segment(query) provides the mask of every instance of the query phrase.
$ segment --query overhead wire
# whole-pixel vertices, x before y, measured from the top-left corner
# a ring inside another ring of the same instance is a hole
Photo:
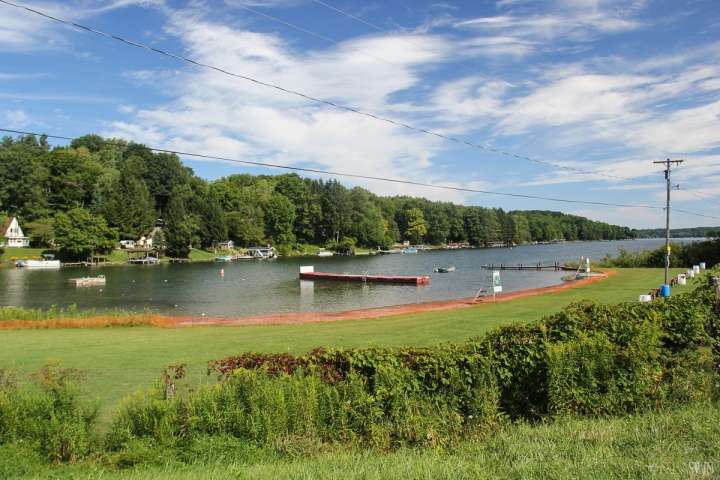
[[[267,81],[257,79],[248,75],[232,72],[226,69],[212,65],[139,42],[131,40],[84,25],[59,18],[34,8],[14,3],[7,0],[0,0],[0,3],[23,10],[56,22],[122,43],[129,46],[145,50],[211,70],[287,94],[299,97],[309,101],[359,115],[412,131],[483,151],[487,151],[507,157],[544,165],[580,174],[591,175],[626,180],[625,178],[595,170],[585,170],[554,162],[543,160],[478,143],[415,126],[370,112],[311,95]]]
[[[275,22],[279,23],[295,30],[323,41],[337,46],[341,46],[342,42],[318,33],[298,25],[261,11],[241,4],[238,4],[233,7],[242,9]],[[356,49],[360,54],[380,61],[390,65],[399,66],[399,65],[384,58],[372,54],[364,50]]]
[[[720,201],[718,201],[718,197],[709,196],[702,193],[686,189],[687,188],[680,188],[680,191],[683,191],[692,195],[700,199],[705,201],[709,201],[717,205],[720,205]]]
[[[516,193],[494,191],[414,181],[410,180],[341,172],[321,169],[293,166],[264,162],[237,159],[226,157],[167,149],[143,145],[149,150],[160,153],[174,154],[179,156],[200,158],[261,167],[303,172],[315,174],[379,181],[438,189],[498,196],[548,201],[571,204],[579,204],[597,206],[605,206],[625,208],[635,208],[659,210],[664,210],[663,207],[644,204],[628,204],[571,199]],[[72,142],[76,137],[53,135],[35,132],[23,131],[14,129],[0,128],[0,132],[12,133],[20,135],[28,135],[68,141]],[[676,211],[696,216],[720,219],[720,218],[699,213],[674,209]],[[126,147],[126,143],[104,139],[103,143]]]

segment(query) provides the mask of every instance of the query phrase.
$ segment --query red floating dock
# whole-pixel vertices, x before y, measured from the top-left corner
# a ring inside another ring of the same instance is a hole
[[[315,272],[313,271],[305,272],[300,271],[299,278],[303,280],[322,280],[345,281],[384,283],[394,283],[419,285],[430,284],[430,276],[410,276],[388,275],[375,275],[347,274],[323,272]]]

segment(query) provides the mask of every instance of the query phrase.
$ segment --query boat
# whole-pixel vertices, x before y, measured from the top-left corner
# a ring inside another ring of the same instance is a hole
[[[78,287],[91,286],[101,286],[106,284],[106,279],[104,275],[100,275],[96,277],[86,277],[72,278],[68,281]]]
[[[447,267],[438,267],[434,269],[435,272],[440,273],[450,273],[455,271],[457,267],[453,266],[449,266]]]
[[[215,259],[216,262],[231,262],[233,259],[234,258],[230,255],[225,255],[221,256],[216,256]]]
[[[417,248],[413,247],[408,247],[401,250],[402,255],[403,254],[414,254],[418,253],[418,252]]]
[[[19,268],[36,268],[53,269],[61,267],[61,262],[58,260],[56,260],[53,254],[42,254],[42,260],[18,260],[15,265]]]
[[[394,254],[401,254],[403,250],[399,249],[393,249],[385,250],[379,249],[377,252],[377,254],[385,255]]]
[[[317,254],[318,257],[329,257],[334,255],[333,252],[329,251],[327,251],[323,249],[324,250],[320,250]]]

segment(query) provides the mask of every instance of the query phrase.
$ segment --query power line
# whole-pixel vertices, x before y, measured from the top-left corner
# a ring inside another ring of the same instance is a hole
[[[714,197],[697,192],[685,189],[686,188],[681,188],[680,190],[690,194],[702,200],[707,200],[720,206],[720,202],[715,199],[718,197]]]
[[[0,3],[20,9],[56,22],[60,23],[137,48],[142,49],[197,66],[208,69],[278,91],[337,109],[356,114],[382,122],[472,148],[495,153],[506,157],[529,161],[535,163],[546,165],[580,174],[595,175],[609,178],[626,179],[619,176],[604,173],[600,171],[584,170],[553,162],[542,160],[496,148],[489,145],[484,145],[412,125],[385,117],[353,107],[317,97],[272,83],[234,72],[177,54],[128,39],[90,27],[56,17],[33,8],[13,3],[7,0],[0,0]]]
[[[281,24],[300,32],[313,37],[334,45],[341,46],[341,42],[332,38],[323,35],[298,25],[266,13],[238,3],[235,7],[248,11],[256,15],[263,17]],[[390,65],[398,66],[400,65],[362,50],[356,49],[363,55],[386,63]]]
[[[628,208],[636,208],[662,210],[662,207],[643,204],[625,204],[580,200],[515,193],[501,192],[420,182],[409,180],[332,171],[312,168],[298,167],[270,163],[236,159],[225,157],[146,146],[149,150],[160,153],[167,153],[181,156],[201,158],[262,167],[304,172],[318,174],[403,184],[446,190],[528,199],[549,201],[572,204],[580,204],[596,206],[606,206]],[[4,132],[25,135],[50,138],[68,141],[72,141],[77,138],[66,136],[54,135],[10,129],[0,128],[0,132]],[[703,217],[720,219],[720,217],[714,217],[694,212],[684,211],[682,213]],[[103,140],[103,143],[121,146],[126,146],[126,144],[111,140]]]
[[[385,29],[358,16],[351,14],[336,7],[320,0],[311,0],[315,3],[332,10],[348,18],[352,19],[356,21],[372,28],[380,32],[384,33],[388,33]]]

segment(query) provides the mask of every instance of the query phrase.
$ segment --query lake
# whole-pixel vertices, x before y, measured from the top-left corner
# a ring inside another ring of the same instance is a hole
[[[619,246],[631,251],[657,248],[665,243],[663,238],[621,241],[574,242],[545,245],[528,245],[511,248],[469,249],[422,252],[410,255],[287,258],[270,261],[241,261],[230,263],[165,264],[154,266],[117,266],[52,270],[0,269],[0,304],[35,308],[64,307],[75,304],[81,309],[103,310],[117,308],[135,311],[147,309],[170,315],[242,316],[256,314],[307,311],[335,311],[471,297],[482,287],[488,286],[488,272],[480,267],[485,264],[524,264],[578,261],[581,255],[597,259],[609,254],[617,254]],[[379,274],[430,275],[432,283],[423,286],[372,284],[324,281],[298,281],[298,273],[300,265],[314,265],[316,271]],[[560,283],[563,272],[502,271],[503,288],[505,292],[551,285]],[[76,287],[68,283],[68,278],[101,275],[108,277],[105,287]],[[434,268],[455,265],[458,270],[447,274],[434,273]],[[224,278],[219,274],[224,268]]]

